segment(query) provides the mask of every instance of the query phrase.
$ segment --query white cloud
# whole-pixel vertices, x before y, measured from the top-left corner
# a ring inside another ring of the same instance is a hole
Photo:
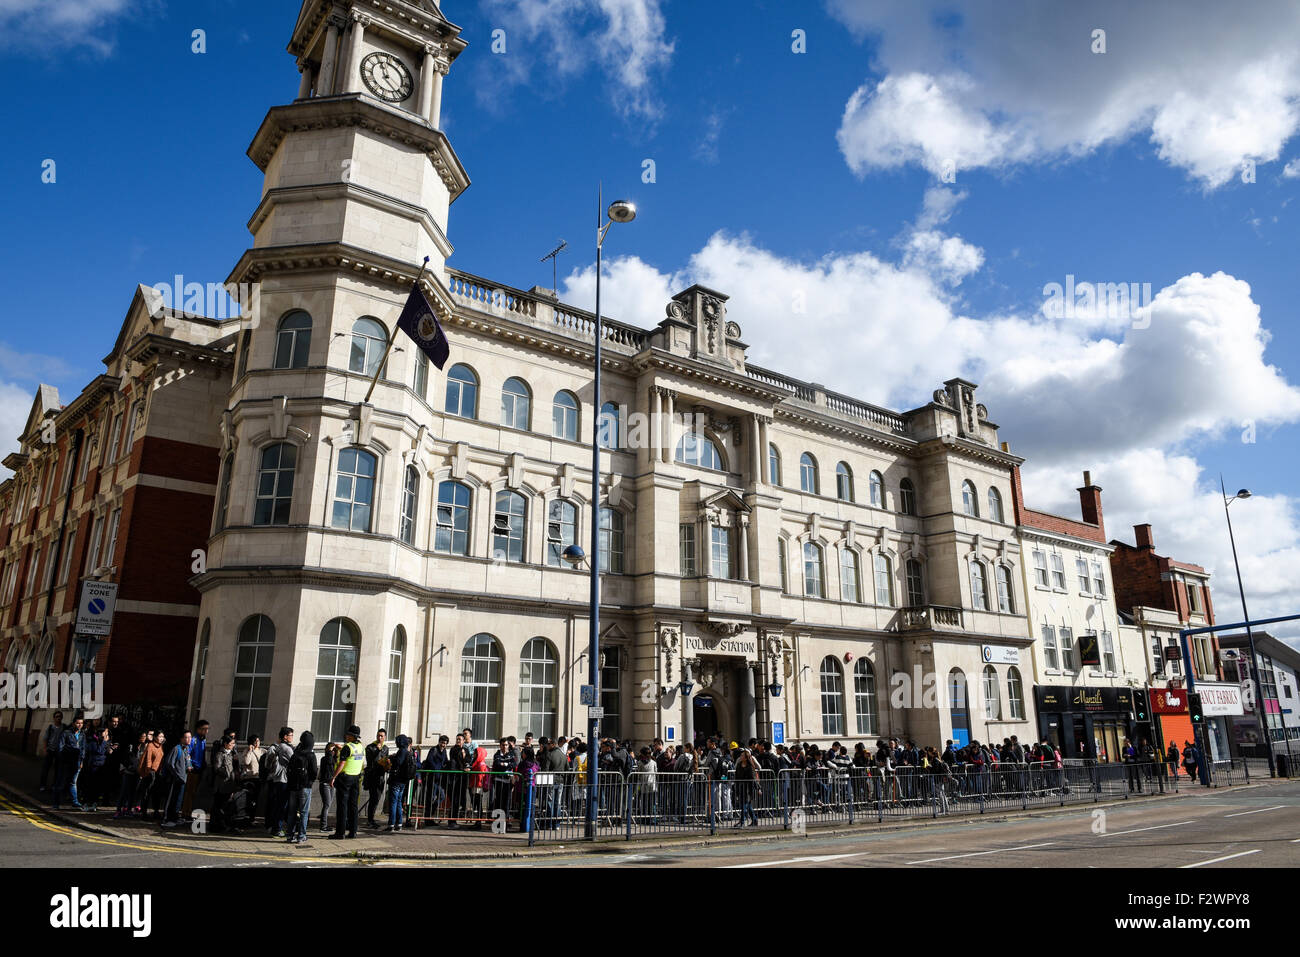
[[[964,277],[978,270],[983,262],[983,253],[981,249],[956,236],[947,236],[938,231],[928,230],[913,233],[907,243],[904,262],[906,266],[921,268],[943,281],[955,285],[960,283]]]
[[[969,196],[966,191],[956,191],[943,187],[930,187],[924,193],[922,210],[917,219],[915,226],[916,230],[930,230],[947,222],[959,204]]]
[[[654,90],[654,79],[671,61],[675,43],[665,38],[666,24],[659,0],[485,0],[483,6],[491,22],[506,32],[506,53],[493,58],[496,82],[516,85],[538,80],[539,68],[548,71],[558,82],[579,75],[594,63],[608,76],[612,102],[622,115],[656,119],[663,110]]]
[[[1290,160],[1285,166],[1282,175],[1286,178],[1296,178],[1300,177],[1300,158]]]
[[[1223,273],[1187,275],[1155,293],[1149,308],[1150,326],[1099,331],[1087,322],[1048,319],[1039,312],[973,317],[961,313],[932,262],[917,262],[905,247],[897,264],[865,252],[834,254],[810,263],[787,259],[758,246],[748,237],[717,233],[679,270],[668,274],[634,257],[612,259],[602,291],[605,313],[641,326],[655,326],[670,296],[695,281],[729,295],[728,318],[740,323],[751,361],[887,407],[907,409],[923,403],[940,382],[960,374],[980,384],[979,396],[1015,451],[1026,456],[1027,493],[1035,507],[1072,514],[1077,508],[1076,488],[1084,468],[1104,487],[1110,537],[1131,539],[1131,524],[1153,522],[1162,552],[1213,570],[1217,607],[1234,606],[1221,508],[1190,449],[1199,441],[1236,436],[1249,419],[1263,438],[1272,426],[1300,422],[1300,391],[1265,357],[1269,336],[1247,283]],[[1233,508],[1252,544],[1242,566],[1256,617],[1285,607],[1291,583],[1300,579],[1300,498],[1258,495]],[[594,271],[590,268],[567,277],[565,299],[590,307],[594,296]]]
[[[107,29],[113,20],[139,4],[124,0],[0,0],[0,46],[42,50],[86,45],[105,56],[113,50],[113,39]]]
[[[1237,175],[1246,161],[1272,162],[1300,126],[1300,50],[1293,40],[1300,29],[1300,5],[1281,0],[1231,6],[1212,0],[1150,0],[1140,4],[1111,0],[1084,5],[1011,0],[954,6],[942,0],[921,0],[906,4],[864,4],[848,0],[830,0],[831,12],[861,39],[876,39],[874,69],[882,78],[864,83],[848,101],[838,139],[847,163],[858,174],[915,163],[937,174],[950,162],[960,170],[1075,158],[1146,133],[1161,160],[1186,171],[1206,188],[1219,187]],[[1106,30],[1106,53],[1092,53],[1094,29]]]

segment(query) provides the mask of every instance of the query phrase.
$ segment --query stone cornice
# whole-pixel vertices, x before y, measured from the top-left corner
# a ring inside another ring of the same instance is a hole
[[[288,105],[271,107],[247,151],[249,157],[264,174],[273,156],[286,135],[293,132],[323,129],[356,128],[370,130],[420,150],[428,156],[450,193],[449,201],[453,201],[471,184],[468,175],[444,133],[419,116],[394,109],[370,100],[359,92],[301,100]]]
[[[859,439],[891,451],[912,456],[917,454],[918,445],[915,441],[873,428],[853,420],[838,417],[831,413],[825,413],[791,405],[778,405],[775,410],[777,418],[804,426],[825,433]]]
[[[123,354],[128,358],[145,365],[165,356],[173,356],[204,363],[210,363],[220,367],[230,367],[233,363],[233,353],[218,348],[190,343],[170,337],[153,334],[146,334],[136,339]]]
[[[388,32],[407,39],[418,46],[429,38],[443,38],[454,51],[453,58],[469,45],[458,37],[462,29],[416,0],[370,0],[369,6],[373,12],[354,9],[348,12],[354,17],[363,15],[374,24],[382,24]],[[321,0],[313,5],[304,6],[286,51],[301,59],[313,45],[324,21],[334,14],[343,12],[343,6],[335,0]],[[359,2],[355,7],[366,7],[367,3]]]
[[[923,456],[933,454],[953,454],[996,465],[1009,469],[1025,462],[1024,458],[986,445],[957,437],[946,435],[926,440],[916,447],[916,455]]]
[[[59,412],[56,423],[62,428],[80,418],[91,406],[97,403],[102,396],[115,394],[120,388],[122,380],[118,377],[102,374],[91,381],[76,398]]]

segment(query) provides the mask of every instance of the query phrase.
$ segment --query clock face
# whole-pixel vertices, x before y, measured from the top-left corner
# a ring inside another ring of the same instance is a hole
[[[378,98],[394,103],[403,101],[411,95],[413,88],[413,80],[410,72],[400,59],[386,52],[374,52],[363,59],[361,66],[361,75],[369,91]]]

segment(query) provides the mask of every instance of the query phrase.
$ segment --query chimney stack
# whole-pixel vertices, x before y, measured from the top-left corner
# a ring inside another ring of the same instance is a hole
[[[1092,483],[1090,471],[1084,471],[1084,484],[1078,491],[1080,497],[1082,520],[1086,523],[1096,525],[1104,540],[1105,533],[1101,497],[1102,489]]]
[[[1134,526],[1136,544],[1139,549],[1153,549],[1152,527],[1148,522]]]

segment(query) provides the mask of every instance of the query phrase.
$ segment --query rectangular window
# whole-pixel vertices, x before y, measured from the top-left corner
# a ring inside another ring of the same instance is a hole
[[[65,585],[68,579],[78,530],[78,522],[74,521],[70,526],[64,544],[64,549],[58,581],[59,586]]]
[[[840,547],[841,586],[841,600],[851,602],[859,602],[858,562],[855,553],[847,547]]]
[[[721,579],[731,579],[735,578],[734,568],[732,562],[731,529],[717,526],[713,526],[711,532],[711,577]]]
[[[1151,644],[1153,675],[1158,676],[1163,674],[1165,663],[1163,653],[1163,644],[1160,638],[1157,636],[1152,639]]]
[[[421,350],[417,349],[415,359],[414,391],[422,399],[427,399],[427,387],[429,371],[429,360],[426,354]]]
[[[102,466],[106,467],[113,464],[116,460],[116,450],[119,443],[122,425],[122,414],[120,413],[114,416],[108,440],[104,447]]]
[[[781,590],[783,594],[789,593],[788,572],[788,559],[786,543],[783,538],[778,538],[778,558]]]
[[[689,578],[697,575],[695,531],[695,524],[680,524],[679,529],[679,550],[680,572],[681,576]]]
[[[1112,632],[1106,631],[1102,631],[1100,637],[1100,641],[1103,665],[1105,671],[1112,674],[1117,672],[1117,665]]]
[[[1092,567],[1094,582],[1094,590],[1096,595],[1101,596],[1106,596],[1106,587],[1103,567],[1100,562],[1093,562]]]
[[[106,566],[113,566],[121,512],[121,507],[114,510],[109,522],[105,546],[105,552],[102,564]]]
[[[76,482],[79,484],[85,481],[90,464],[90,446],[91,436],[88,431],[83,438],[82,445],[79,452],[80,460],[77,472]]]
[[[1090,593],[1091,589],[1091,580],[1089,574],[1089,569],[1088,562],[1083,559],[1076,559],[1076,569],[1079,588],[1081,592]]]
[[[1043,624],[1042,633],[1045,665],[1047,669],[1059,670],[1060,664],[1055,631],[1053,626]]]
[[[1049,585],[1046,557],[1045,553],[1040,550],[1034,550],[1032,554],[1035,571],[1036,584],[1046,587]]]
[[[601,704],[604,710],[604,717],[600,722],[600,732],[606,735],[617,738],[622,735],[621,720],[621,667],[622,649],[615,646],[608,646],[602,653],[603,660],[600,668],[601,695]]]
[[[34,549],[30,561],[25,587],[25,594],[29,596],[34,592],[36,580],[36,574],[40,563],[41,553],[41,546],[37,545]]]
[[[1066,590],[1066,581],[1063,558],[1058,552],[1051,555],[1052,578],[1052,584],[1055,589]]]
[[[6,568],[3,579],[3,586],[2,597],[0,597],[0,605],[7,606],[12,601],[18,567],[16,562],[10,561]]]
[[[886,607],[893,607],[894,603],[892,572],[892,566],[888,557],[877,554],[874,558],[874,572],[876,599],[876,604]]]
[[[1199,600],[1199,590],[1197,586],[1190,582],[1186,582],[1185,585],[1189,610],[1193,614],[1199,614],[1201,611]]]
[[[97,516],[93,522],[82,575],[89,577],[93,575],[95,570],[98,566],[98,556],[103,528],[103,516]]]
[[[1059,633],[1062,666],[1064,670],[1075,672],[1079,670],[1073,633],[1071,627],[1060,626]]]

